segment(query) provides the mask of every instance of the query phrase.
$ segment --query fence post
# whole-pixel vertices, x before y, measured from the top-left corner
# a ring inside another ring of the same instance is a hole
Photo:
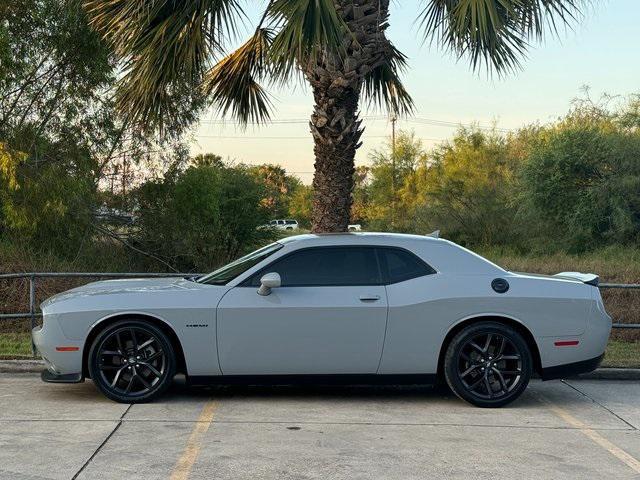
[[[36,324],[36,288],[36,284],[35,275],[29,275],[29,310],[31,327],[30,332],[35,328]],[[36,355],[36,350],[35,346],[33,342],[33,338],[31,336],[31,344],[32,356],[35,357]]]

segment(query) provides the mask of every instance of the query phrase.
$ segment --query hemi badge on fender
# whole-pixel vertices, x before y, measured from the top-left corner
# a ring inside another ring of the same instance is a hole
[[[554,345],[558,347],[563,346],[575,346],[579,344],[579,341],[577,340],[573,340],[569,341],[558,341],[554,342]]]
[[[57,346],[56,349],[56,351],[63,352],[78,351],[79,349],[79,347],[71,346]]]

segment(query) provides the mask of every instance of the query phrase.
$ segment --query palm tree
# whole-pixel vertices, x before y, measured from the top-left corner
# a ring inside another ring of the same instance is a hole
[[[251,37],[235,51],[226,54],[225,45],[236,36],[238,21],[244,17],[240,0],[85,0],[85,6],[92,24],[112,47],[122,63],[124,73],[117,92],[118,102],[127,120],[150,130],[163,132],[166,125],[185,125],[193,120],[193,113],[183,106],[201,94],[224,114],[244,123],[269,121],[272,104],[262,83],[283,85],[297,78],[307,82],[313,93],[315,103],[309,126],[314,140],[315,165],[312,229],[317,232],[345,231],[348,225],[354,179],[354,158],[363,130],[359,116],[360,102],[364,99],[395,114],[408,114],[414,109],[412,99],[400,81],[400,73],[406,66],[406,58],[385,35],[389,19],[389,0],[271,0],[265,5],[263,14]],[[502,74],[518,68],[532,41],[539,41],[546,32],[556,33],[559,26],[572,23],[579,14],[582,0],[423,0],[419,20],[424,37],[469,60],[473,70],[482,68]]]

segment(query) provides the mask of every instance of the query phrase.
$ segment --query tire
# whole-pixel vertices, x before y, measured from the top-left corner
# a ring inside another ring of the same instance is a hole
[[[168,336],[151,324],[140,320],[131,319],[118,321],[102,330],[92,343],[88,358],[88,369],[94,383],[105,396],[115,401],[123,403],[144,403],[155,399],[164,393],[171,383],[176,371],[176,359],[174,349]]]
[[[444,370],[446,382],[454,393],[461,399],[478,407],[500,407],[510,403],[519,397],[527,387],[532,374],[532,358],[530,350],[524,338],[511,327],[497,322],[481,322],[466,327],[455,336],[448,345],[444,360]]]

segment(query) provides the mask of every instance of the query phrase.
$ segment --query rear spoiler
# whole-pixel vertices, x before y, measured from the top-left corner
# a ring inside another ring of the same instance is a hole
[[[599,284],[599,276],[595,274],[590,273],[570,272],[563,272],[553,275],[553,277],[563,278],[581,281],[581,282],[597,287]]]

